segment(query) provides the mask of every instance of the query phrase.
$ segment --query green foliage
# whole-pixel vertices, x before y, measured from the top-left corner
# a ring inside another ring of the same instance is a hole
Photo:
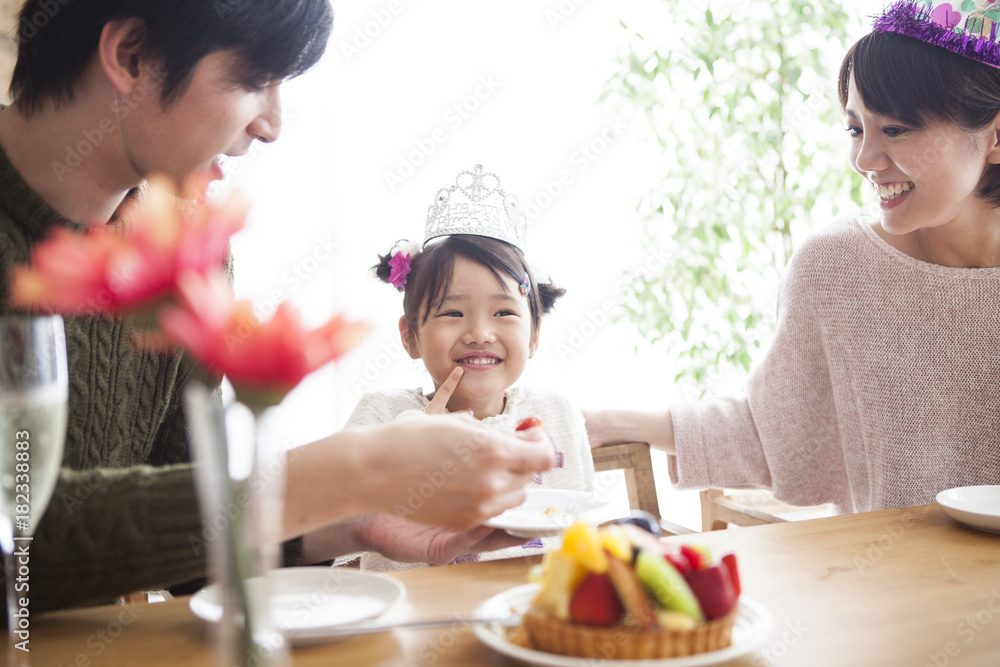
[[[688,378],[704,391],[719,377],[745,376],[772,330],[777,282],[800,234],[844,214],[852,201],[852,186],[835,79],[855,21],[840,5],[794,0],[724,4],[714,11],[696,3],[661,0],[670,25],[667,37],[658,39],[633,31],[619,74],[609,84],[605,97],[620,98],[647,118],[650,136],[662,152],[662,180],[640,203],[650,244],[673,246],[675,260],[660,276],[632,275],[624,311],[649,342],[667,341],[677,358],[677,380]]]

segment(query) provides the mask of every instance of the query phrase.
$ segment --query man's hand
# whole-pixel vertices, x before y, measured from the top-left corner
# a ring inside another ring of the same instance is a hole
[[[435,415],[374,427],[350,429],[296,449],[288,458],[285,503],[285,538],[319,530],[333,523],[370,513],[384,513],[416,523],[438,525],[458,532],[477,528],[487,519],[523,502],[526,496],[525,486],[538,474],[554,467],[556,453],[542,428],[534,428],[514,434],[496,432],[467,414]]]
[[[486,526],[481,526],[465,531],[459,531],[413,523],[390,515],[380,514],[372,514],[364,516],[357,526],[357,537],[366,550],[378,552],[390,559],[402,562],[419,562],[437,565],[450,563],[460,556],[470,553],[486,552],[523,544],[526,540]]]
[[[457,530],[466,530],[480,525],[483,521],[523,502],[526,496],[525,487],[537,473],[550,469],[555,463],[554,451],[543,429],[536,428],[513,435],[498,432],[465,414],[452,414],[400,422],[367,431],[362,451],[369,464],[365,465],[365,485],[379,490],[377,503],[372,510],[423,524],[435,524]]]

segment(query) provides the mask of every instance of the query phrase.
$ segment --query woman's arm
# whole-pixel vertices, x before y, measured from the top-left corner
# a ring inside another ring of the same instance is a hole
[[[652,447],[665,451],[669,454],[675,454],[673,423],[670,411],[602,410],[584,410],[585,423],[592,448],[615,444],[631,442],[647,442]]]

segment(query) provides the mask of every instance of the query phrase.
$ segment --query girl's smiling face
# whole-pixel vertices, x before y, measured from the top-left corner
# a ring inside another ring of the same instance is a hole
[[[973,224],[995,210],[975,194],[986,166],[997,160],[995,131],[991,125],[980,131],[970,132],[953,123],[941,120],[930,120],[922,127],[913,127],[869,111],[859,96],[852,75],[845,109],[847,129],[851,137],[849,160],[851,167],[870,182],[879,198],[882,227],[891,234],[904,234],[923,228],[938,227],[959,221],[959,227]]]
[[[437,389],[456,366],[461,366],[465,372],[446,407],[451,411],[472,409],[477,419],[498,414],[504,409],[504,392],[519,379],[535,349],[536,339],[532,334],[532,321],[527,298],[520,294],[517,283],[505,275],[500,281],[485,267],[463,257],[457,257],[448,290],[440,304],[431,309],[430,316],[411,334],[405,316],[399,320],[403,344],[412,358],[422,359]]]

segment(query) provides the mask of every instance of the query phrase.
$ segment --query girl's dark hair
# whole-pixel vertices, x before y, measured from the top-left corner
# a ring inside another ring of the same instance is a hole
[[[256,86],[297,76],[312,67],[323,54],[332,26],[332,9],[326,0],[27,0],[20,11],[17,36],[18,56],[9,88],[12,99],[22,113],[32,114],[48,99],[60,104],[72,100],[75,88],[95,55],[102,30],[109,21],[139,19],[143,26],[136,37],[140,45],[139,56],[160,64],[163,76],[160,104],[165,108],[184,93],[195,65],[208,54],[234,49],[243,70],[236,72],[236,83]]]
[[[890,117],[915,128],[925,127],[928,122],[936,120],[954,123],[969,132],[980,130],[992,123],[1000,111],[1000,70],[911,37],[890,33],[871,33],[861,39],[849,50],[842,63],[839,78],[839,95],[842,108],[846,109],[849,84],[853,75],[857,92],[866,108],[877,114]],[[979,183],[977,195],[994,207],[1000,207],[1000,166],[991,164],[984,171]]]
[[[526,272],[531,280],[531,288],[527,298],[529,304],[533,335],[539,328],[541,315],[549,312],[557,299],[565,294],[565,290],[548,283],[537,284],[520,250],[504,241],[482,236],[460,234],[449,236],[428,245],[412,259],[411,270],[407,277],[404,294],[404,314],[411,332],[415,332],[419,324],[423,324],[440,305],[448,291],[456,258],[463,257],[488,269],[502,286],[504,277],[508,277],[520,284]],[[388,283],[391,271],[389,260],[393,257],[391,252],[379,257],[380,262],[372,268],[378,278]]]

